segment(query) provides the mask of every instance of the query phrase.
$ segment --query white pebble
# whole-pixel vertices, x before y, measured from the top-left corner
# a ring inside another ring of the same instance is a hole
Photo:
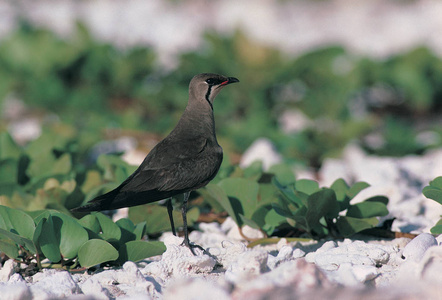
[[[33,277],[33,281],[34,283],[31,287],[32,294],[34,295],[34,298],[60,298],[67,297],[71,295],[76,294],[80,289],[76,283],[73,279],[70,273],[66,271],[62,271],[51,269],[44,269],[43,272],[36,273]]]
[[[225,277],[227,281],[234,282],[236,283],[245,280],[255,277],[260,274],[266,271],[267,267],[268,253],[265,251],[255,250],[251,250],[240,254],[237,258],[237,260],[228,267],[225,273]]]
[[[268,170],[272,165],[280,163],[282,159],[281,155],[277,151],[274,145],[269,139],[265,138],[260,138],[255,140],[252,144],[243,154],[240,163],[240,167],[244,168],[250,165],[256,161],[262,161],[264,170]]]
[[[430,234],[426,233],[422,233],[409,242],[405,247],[403,251],[402,256],[408,261],[415,261],[417,262],[421,260],[425,253],[430,247],[437,246],[437,240]]]
[[[4,263],[3,267],[1,267],[0,272],[0,282],[4,282],[8,281],[10,277],[14,274],[17,267],[17,263],[14,260],[10,259]]]
[[[211,299],[222,300],[227,300],[231,299],[227,291],[219,285],[209,281],[199,278],[198,279],[186,280],[178,281],[174,282],[173,286],[164,291],[164,300],[188,300],[186,299],[199,300]]]
[[[0,282],[0,288],[1,294],[0,299],[16,300],[29,299],[33,299],[33,296],[28,286],[23,282],[16,283],[12,284],[8,283]]]

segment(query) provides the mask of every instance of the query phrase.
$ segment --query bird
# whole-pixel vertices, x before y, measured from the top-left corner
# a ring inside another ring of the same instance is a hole
[[[181,245],[189,248],[195,256],[194,248],[204,249],[198,245],[189,242],[186,213],[189,196],[191,192],[207,185],[217,174],[223,159],[223,151],[216,138],[213,105],[214,100],[223,87],[240,81],[236,78],[210,73],[203,73],[195,76],[190,80],[188,103],[181,117],[173,130],[150,151],[141,164],[133,173],[116,188],[91,200],[87,204],[73,209],[72,212],[87,212],[109,210],[140,205],[154,202],[165,199],[172,231],[176,237],[176,232],[173,220],[171,197],[183,194],[183,198],[181,210],[183,221],[184,239]]]

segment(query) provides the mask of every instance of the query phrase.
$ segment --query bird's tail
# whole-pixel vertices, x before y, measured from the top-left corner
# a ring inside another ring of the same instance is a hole
[[[112,204],[113,203],[115,198],[118,193],[118,189],[116,189],[109,192],[99,196],[91,200],[86,204],[82,206],[72,209],[71,208],[71,212],[87,212],[98,211],[115,209]]]

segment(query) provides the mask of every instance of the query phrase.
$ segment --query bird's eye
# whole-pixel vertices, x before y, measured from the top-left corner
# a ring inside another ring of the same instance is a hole
[[[210,78],[206,80],[206,83],[210,85],[213,85],[214,83],[214,79],[212,78]]]

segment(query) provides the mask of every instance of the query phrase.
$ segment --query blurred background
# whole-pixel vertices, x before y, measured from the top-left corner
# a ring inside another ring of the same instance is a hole
[[[60,184],[67,179],[77,182],[66,189],[66,195],[83,194],[71,206],[93,196],[99,183],[123,180],[132,169],[128,167],[122,171],[115,166],[120,163],[96,159],[102,153],[123,153],[130,164],[139,164],[149,150],[174,127],[187,103],[188,83],[196,73],[211,72],[239,78],[241,82],[223,91],[214,103],[218,138],[226,154],[226,163],[240,163],[242,154],[258,139],[265,138],[280,163],[299,166],[317,178],[325,159],[339,157],[348,145],[356,145],[366,154],[389,156],[421,155],[442,146],[442,1],[385,0],[360,1],[344,0],[322,0],[286,1],[282,0],[206,1],[201,0],[41,1],[0,1],[0,155],[3,171],[0,178],[4,202],[20,203],[55,176]]]

